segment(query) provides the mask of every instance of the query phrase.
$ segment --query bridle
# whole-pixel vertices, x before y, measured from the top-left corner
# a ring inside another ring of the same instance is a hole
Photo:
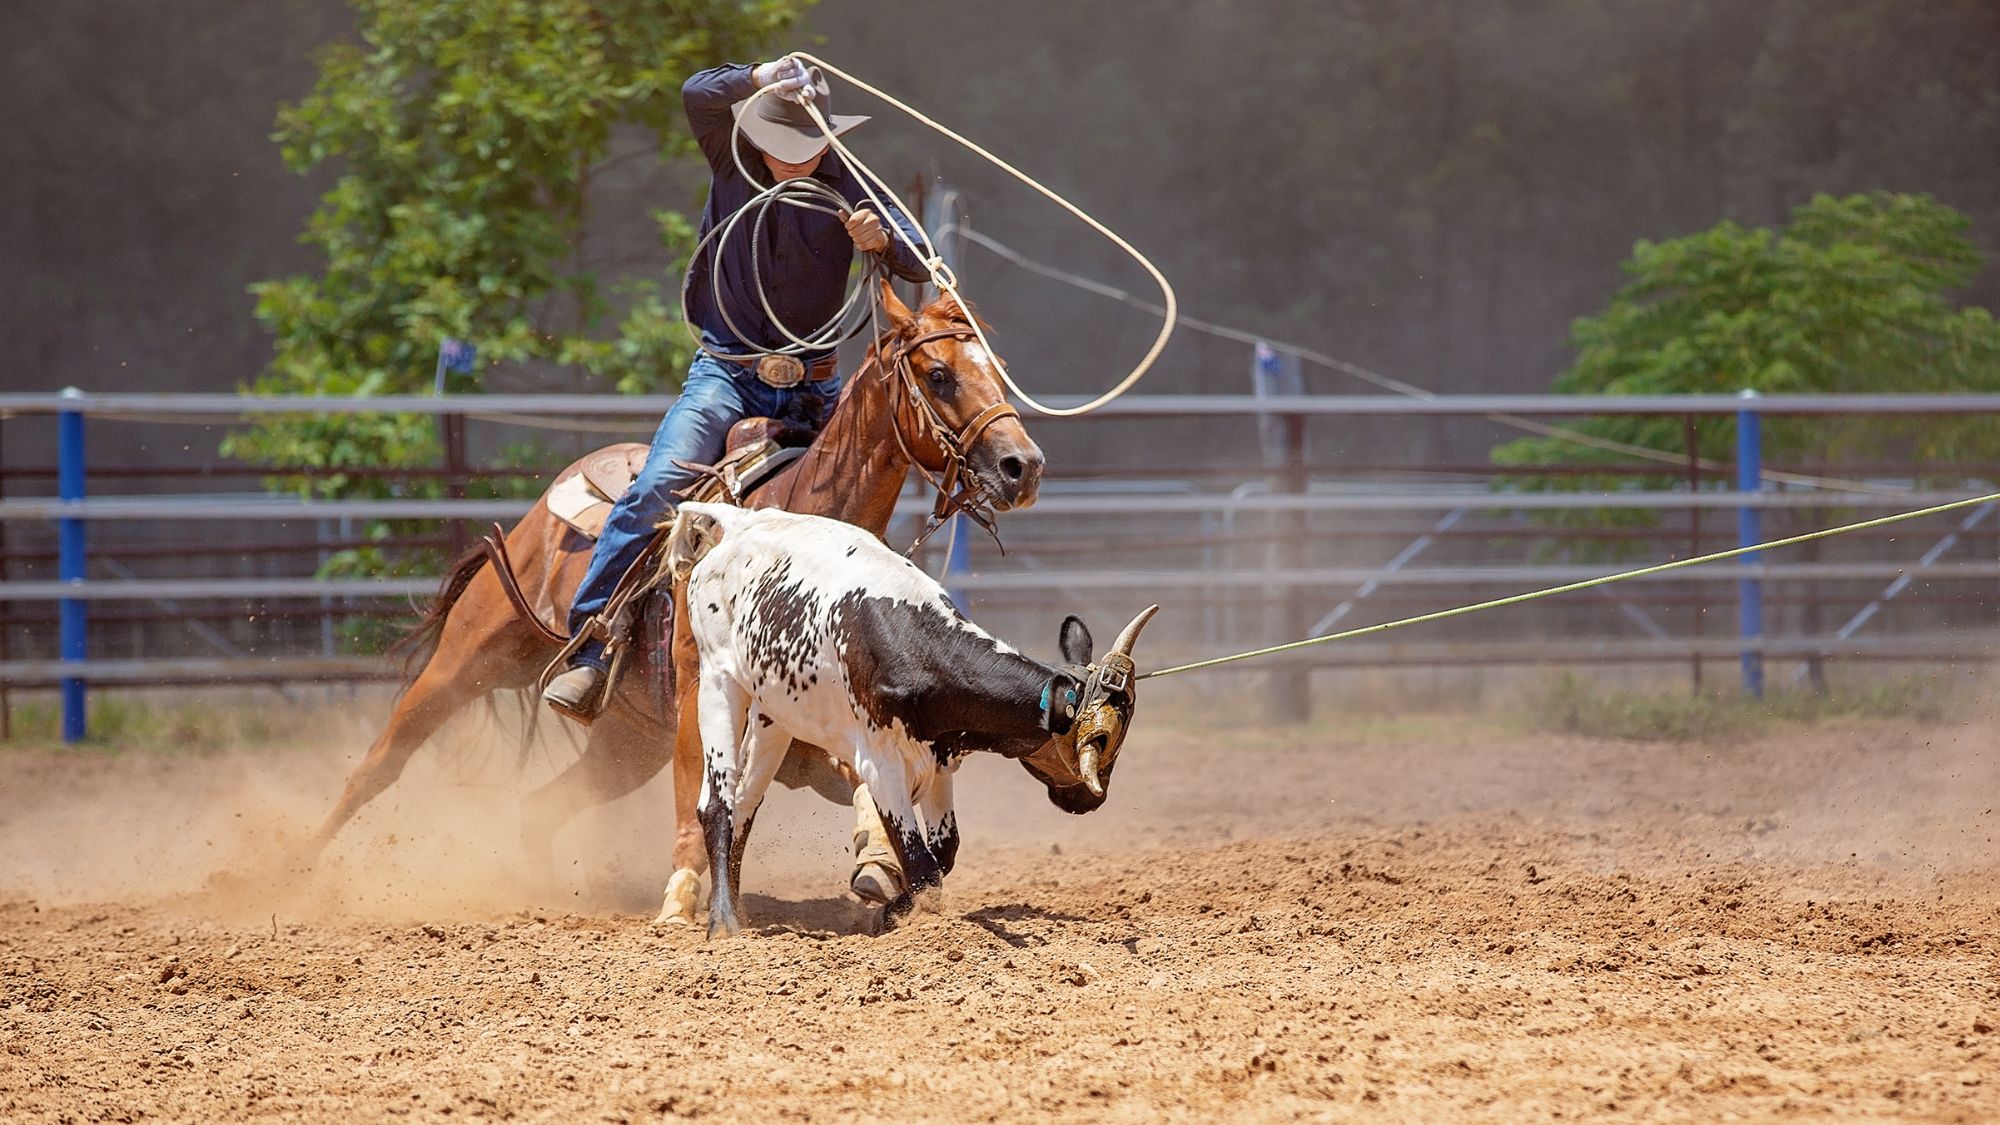
[[[937,340],[977,338],[971,326],[954,326],[923,333],[899,343],[885,363],[876,355],[897,421],[894,428],[901,452],[933,488],[938,496],[922,532],[905,554],[912,554],[954,515],[964,514],[1000,543],[990,497],[968,465],[969,453],[988,428],[1003,419],[1020,417],[1017,408],[1003,399],[984,408],[961,428],[955,430],[940,412],[934,399],[920,382],[910,358],[924,345]],[[935,474],[912,452],[900,421],[905,411],[914,416],[926,439],[940,452],[945,465],[941,474]]]

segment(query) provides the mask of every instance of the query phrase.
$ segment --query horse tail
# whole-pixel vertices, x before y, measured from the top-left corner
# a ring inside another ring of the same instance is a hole
[[[488,561],[484,546],[476,545],[459,556],[448,570],[436,594],[419,622],[393,644],[388,650],[391,655],[401,654],[404,658],[403,686],[406,690],[435,651],[449,613],[478,572]]]

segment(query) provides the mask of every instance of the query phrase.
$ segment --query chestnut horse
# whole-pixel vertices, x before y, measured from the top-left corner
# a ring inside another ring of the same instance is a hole
[[[752,494],[746,503],[843,520],[883,537],[909,470],[916,466],[932,481],[960,479],[996,511],[1028,507],[1035,500],[1044,458],[1009,405],[996,361],[979,346],[956,304],[942,299],[913,314],[884,282],[878,298],[888,325],[847,385],[831,418],[807,451]],[[301,857],[309,865],[356,812],[395,781],[414,752],[456,712],[496,691],[531,691],[555,649],[535,626],[519,617],[482,551],[458,559],[412,639],[432,649],[395,704],[386,728],[347,780],[343,793]],[[682,612],[675,612],[672,698],[663,700],[643,661],[630,666],[589,731],[583,753],[560,774],[522,799],[521,839],[530,860],[547,873],[554,835],[579,811],[631,793],[674,759],[676,879],[669,886],[688,884],[707,864],[696,810],[703,765],[695,707],[698,658]],[[593,542],[550,514],[546,493],[505,537],[521,589],[533,604],[555,607],[559,624],[588,563]],[[691,922],[691,885],[676,903],[671,893],[662,920]],[[831,797],[830,763],[813,751],[812,786]]]

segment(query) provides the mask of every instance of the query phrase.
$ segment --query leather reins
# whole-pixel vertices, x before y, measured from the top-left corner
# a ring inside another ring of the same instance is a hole
[[[977,338],[971,326],[954,326],[922,333],[898,345],[889,363],[882,365],[883,377],[903,401],[894,405],[898,414],[908,408],[944,463],[942,474],[935,474],[912,452],[899,420],[894,429],[902,454],[935,490],[937,499],[922,532],[905,553],[911,555],[954,515],[964,514],[1000,542],[984,486],[968,471],[970,452],[989,427],[1006,418],[1019,418],[1019,411],[1003,398],[980,411],[961,428],[953,429],[919,381],[910,358],[924,345],[937,340]]]

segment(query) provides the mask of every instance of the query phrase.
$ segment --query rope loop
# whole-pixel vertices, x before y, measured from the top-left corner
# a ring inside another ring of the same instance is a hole
[[[1147,372],[1162,353],[1178,319],[1178,298],[1164,274],[1130,243],[1065,198],[982,147],[875,86],[807,52],[794,51],[790,57],[812,64],[885,102],[978,155],[1068,211],[1132,257],[1150,275],[1162,293],[1164,310],[1161,327],[1144,357],[1123,379],[1099,396],[1075,407],[1059,408],[1040,403],[1014,381],[956,287],[956,279],[945,269],[943,276],[951,281],[949,288],[940,282],[940,290],[953,299],[1010,390],[1027,406],[1046,416],[1067,417],[1088,414],[1124,394]],[[894,200],[906,218],[913,214],[887,182],[848,148],[835,134],[817,105],[810,99],[802,103],[830,145],[855,172],[865,194],[886,217],[888,210],[881,196]],[[920,248],[896,222],[886,223],[892,233],[921,261],[936,263],[941,257],[927,234],[913,217],[910,223],[924,243]]]

